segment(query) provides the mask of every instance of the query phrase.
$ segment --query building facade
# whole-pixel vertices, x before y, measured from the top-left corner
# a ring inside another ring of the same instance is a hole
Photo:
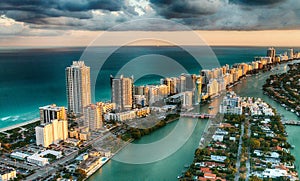
[[[84,126],[88,126],[89,128],[89,130],[96,130],[101,128],[103,124],[102,119],[102,108],[101,104],[91,104],[87,106],[85,106],[83,111],[84,119]]]
[[[91,103],[91,99],[90,78],[90,68],[85,65],[83,61],[74,61],[72,65],[71,66],[66,68],[66,87],[68,106],[68,112],[70,113],[74,113],[75,115],[79,115],[83,113],[83,108]]]
[[[237,96],[234,92],[228,92],[224,98],[223,99],[222,104],[221,102],[219,112],[225,114],[236,114],[241,115],[242,113],[242,111],[241,98]]]
[[[39,108],[40,114],[40,118],[41,124],[50,123],[51,123],[51,121],[55,119],[60,120],[67,120],[66,111],[64,107],[58,107],[54,104],[53,104],[51,105],[44,106]]]
[[[48,147],[49,145],[58,143],[59,141],[66,140],[68,137],[68,124],[67,120],[59,120],[55,119],[50,123],[41,124],[40,126],[35,127],[36,139],[36,144],[44,147]]]
[[[111,77],[111,92],[112,98],[111,102],[114,103],[115,103],[117,112],[118,111],[128,110],[132,109],[133,103],[133,80],[132,76],[131,78],[122,77],[124,76],[122,75],[118,78]]]

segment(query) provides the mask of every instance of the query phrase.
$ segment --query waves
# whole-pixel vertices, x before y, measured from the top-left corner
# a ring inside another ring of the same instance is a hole
[[[0,118],[0,128],[2,128],[6,127],[20,123],[21,123],[32,120],[38,117],[39,117],[39,113],[36,111],[31,112],[17,115],[13,115],[7,116]]]

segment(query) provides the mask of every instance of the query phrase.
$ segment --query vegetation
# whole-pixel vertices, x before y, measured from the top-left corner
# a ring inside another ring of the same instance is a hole
[[[142,136],[147,135],[162,127],[164,127],[167,123],[171,121],[179,118],[179,114],[168,114],[165,119],[158,122],[155,126],[148,128],[140,129],[142,128],[129,128],[129,129],[123,136],[122,134],[122,139],[126,141],[127,140],[131,138],[136,139],[140,139]]]
[[[278,75],[271,75],[266,81],[266,83],[263,87],[264,92],[275,100],[281,104],[294,112],[299,116],[300,114],[300,108],[299,104],[300,100],[300,96],[299,92],[300,88],[300,63],[295,63],[297,64],[293,64],[289,65],[289,72]]]

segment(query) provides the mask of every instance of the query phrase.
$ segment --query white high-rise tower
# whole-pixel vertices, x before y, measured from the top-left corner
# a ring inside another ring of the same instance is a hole
[[[66,87],[68,106],[68,112],[71,113],[75,113],[73,114],[79,115],[83,113],[83,108],[91,103],[90,76],[90,68],[85,65],[83,61],[74,61],[72,65],[71,66],[66,68]]]

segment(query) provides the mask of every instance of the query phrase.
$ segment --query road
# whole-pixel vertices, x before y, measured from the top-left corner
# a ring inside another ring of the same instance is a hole
[[[242,147],[242,141],[243,141],[242,139],[244,135],[244,125],[242,122],[241,129],[241,135],[239,141],[238,153],[237,158],[236,166],[237,172],[235,176],[235,179],[233,180],[238,181],[240,176],[240,173],[239,169],[240,171],[240,166]]]
[[[79,154],[79,150],[74,150],[71,154],[67,155],[51,164],[44,167],[38,170],[35,171],[37,172],[31,175],[26,178],[26,181],[36,180],[42,178],[44,178],[50,175],[52,175],[59,170],[60,167],[58,166],[67,163],[72,160]],[[81,148],[81,150],[93,144],[98,141],[100,141],[103,139],[107,138],[110,134],[107,134],[108,132],[104,133],[101,137],[98,137],[93,140],[91,140],[86,143],[84,148]]]
[[[69,161],[73,159],[78,155],[78,150],[74,151],[70,154],[69,155],[62,158],[53,163],[42,168],[38,170],[35,171],[37,172],[27,177],[26,180],[30,181],[31,180],[35,180],[39,178],[43,178],[53,174],[59,169],[59,165],[61,165],[68,162]]]
[[[251,167],[250,162],[251,156],[250,158],[251,153],[250,152],[250,146],[248,146],[247,149],[248,158],[246,162],[246,166],[247,170],[246,175],[246,181],[249,181],[249,179],[251,175]],[[248,133],[247,135],[250,140],[251,136],[251,125],[250,122],[248,128]],[[249,119],[248,121],[249,122]]]
[[[33,171],[34,170],[38,169],[40,167],[34,166],[33,166],[22,163],[15,161],[13,161],[8,158],[6,160],[0,159],[0,163],[11,166],[24,169]]]

